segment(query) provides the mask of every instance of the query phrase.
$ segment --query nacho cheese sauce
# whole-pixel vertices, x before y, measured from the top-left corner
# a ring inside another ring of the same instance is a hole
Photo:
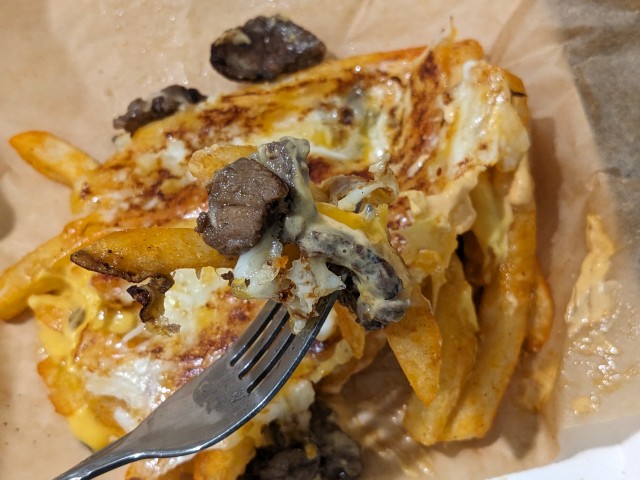
[[[92,345],[96,338],[105,343],[96,351],[88,350],[83,368],[70,367],[81,380],[84,390],[92,396],[110,399],[111,417],[115,425],[108,427],[87,407],[81,407],[68,416],[70,427],[78,438],[91,447],[98,448],[115,439],[118,430],[128,432],[170,395],[172,391],[224,353],[226,346],[256,314],[260,305],[233,298],[228,285],[210,266],[197,273],[193,269],[178,270],[174,276],[175,284],[165,296],[165,315],[169,321],[180,325],[180,332],[170,339],[161,338],[146,331],[137,318],[135,311],[114,311],[90,290],[80,288],[94,275],[71,265],[74,275],[64,276],[71,286],[68,292],[70,297],[83,291],[88,293],[82,301],[88,311],[94,305],[98,312],[88,312],[85,317],[94,317],[113,330],[107,337],[92,337],[90,330],[98,325],[89,325],[87,320],[75,327],[67,326],[58,334],[44,327],[40,331],[41,337],[50,357],[65,358],[86,345]],[[261,426],[274,420],[304,414],[315,399],[313,384],[352,358],[353,352],[345,340],[331,340],[336,330],[335,314],[331,313],[317,339],[321,342],[325,342],[321,360],[304,359],[299,375],[292,378],[276,397],[254,420],[257,436]],[[40,302],[51,302],[50,295],[33,296],[29,303],[37,310]],[[243,435],[237,432],[216,448],[229,448]],[[61,309],[67,300],[63,298],[58,304]],[[63,386],[69,390],[77,387],[72,384]]]

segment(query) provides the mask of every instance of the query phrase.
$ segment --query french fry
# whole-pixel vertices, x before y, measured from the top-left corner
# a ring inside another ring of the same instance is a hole
[[[547,349],[534,353],[524,352],[517,371],[514,375],[514,380],[515,390],[517,394],[515,398],[516,402],[522,407],[532,412],[540,412],[548,402],[551,396],[562,361],[562,357],[560,353],[551,349]]]
[[[7,320],[18,314],[26,308],[28,297],[34,294],[42,293],[53,290],[58,286],[59,280],[54,276],[46,275],[46,269],[51,267],[55,268],[60,262],[68,258],[71,253],[85,244],[98,238],[108,232],[110,227],[97,222],[93,222],[91,216],[67,224],[62,233],[48,241],[27,255],[0,275],[0,320]]]
[[[194,469],[193,480],[236,480],[245,471],[246,466],[255,454],[255,441],[250,437],[244,437],[237,443],[228,449],[223,450],[219,449],[214,449],[203,452],[197,455],[194,460]]]
[[[525,207],[514,211],[514,220],[509,232],[509,247],[506,259],[494,272],[491,283],[485,287],[479,310],[479,349],[474,367],[468,378],[458,402],[440,439],[444,441],[460,440],[481,437],[489,430],[498,407],[519,360],[521,348],[527,329],[529,302],[535,283],[536,274],[535,263],[535,234],[532,230],[535,223],[535,213],[533,209]]]
[[[9,141],[12,146],[24,160],[41,173],[53,180],[68,186],[72,187],[77,179],[81,177],[87,172],[92,170],[99,166],[98,162],[87,154],[76,147],[50,133],[41,131],[29,131],[14,136]]]
[[[549,287],[538,265],[536,265],[536,287],[533,296],[529,312],[527,332],[525,340],[525,347],[529,352],[538,352],[546,342],[550,334],[553,320],[553,312],[554,306]]]
[[[215,172],[242,157],[246,157],[256,151],[256,146],[220,145],[215,144],[202,150],[199,150],[194,153],[189,161],[189,170],[193,176],[205,184],[210,182]]]
[[[208,266],[219,268],[225,267],[230,268],[235,265],[235,258],[223,256],[204,242],[199,234],[190,228],[175,228],[156,227],[126,230],[111,233],[70,255],[73,262],[89,270],[120,277],[131,282],[138,283],[152,276],[167,276],[176,270],[183,268],[200,268]]]
[[[333,394],[339,394],[345,384],[354,374],[363,370],[371,364],[379,353],[385,346],[387,342],[383,331],[371,331],[366,334],[366,341],[364,344],[364,349],[360,358],[353,357],[348,362],[334,368],[327,376],[322,379],[321,387],[322,393]]]
[[[428,302],[418,293],[414,293],[411,305],[404,316],[399,322],[388,325],[385,330],[388,342],[397,360],[415,393],[420,400],[427,405],[435,398],[439,388],[439,376],[441,361],[441,336]]]
[[[548,341],[551,331],[553,316],[553,304],[548,285],[537,265],[536,286],[530,307],[527,330],[523,352],[518,369],[514,375],[515,390],[517,394],[516,399],[519,405],[533,412],[539,412],[550,398],[562,359],[559,353],[553,348],[543,349],[544,344]]]
[[[435,309],[434,314],[442,336],[442,361],[440,373],[440,388],[434,400],[427,406],[414,394],[410,397],[404,422],[404,426],[413,438],[424,445],[431,445],[437,442],[439,434],[444,430],[450,413],[455,406],[467,376],[473,367],[477,344],[476,336],[477,322],[472,296],[472,290],[465,278],[460,260],[454,255],[447,271],[447,282],[441,287]]]
[[[338,303],[333,306],[336,316],[337,324],[343,338],[347,341],[353,352],[353,356],[357,359],[362,358],[365,348],[365,332],[364,327],[356,322],[355,315],[342,305]]]

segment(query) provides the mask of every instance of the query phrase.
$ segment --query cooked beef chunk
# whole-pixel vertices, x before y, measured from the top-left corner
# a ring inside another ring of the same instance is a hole
[[[313,479],[328,480],[353,480],[360,477],[362,469],[359,446],[341,430],[339,426],[331,420],[331,411],[326,405],[316,402],[311,407],[311,418],[308,431],[285,431],[275,422],[268,425],[272,444],[258,449],[255,457],[248,465],[246,471],[240,478],[244,480],[288,480],[292,479],[307,480]]]
[[[244,478],[257,478],[261,480],[311,480],[317,478],[319,468],[320,458],[316,457],[309,458],[302,447],[290,447],[263,457],[263,462],[256,474],[243,477]]]
[[[247,158],[242,158],[216,172],[210,185],[209,204],[209,212],[201,213],[198,219],[197,231],[201,233],[206,243],[225,255],[237,255],[256,245],[268,226],[274,223],[285,214],[288,206],[286,198],[289,192],[288,186],[275,174],[257,162]]]
[[[310,145],[307,140],[290,137],[284,137],[279,140],[261,145],[251,157],[279,176],[290,187],[291,208],[286,217],[283,230],[280,236],[280,240],[285,243],[297,243],[300,235],[304,232],[305,225],[314,219],[316,214],[315,203],[308,186],[309,180],[309,174],[308,165],[306,160],[310,150]]]
[[[311,415],[310,430],[312,442],[317,445],[320,453],[321,461],[320,467],[322,479],[333,480],[343,479],[350,480],[359,478],[363,468],[360,449],[357,443],[344,432],[340,428],[332,419],[332,411],[326,404],[316,401],[311,407]]]
[[[141,127],[156,120],[164,118],[173,114],[184,104],[194,104],[202,101],[207,98],[197,90],[192,88],[188,89],[179,85],[172,85],[161,90],[160,94],[150,99],[144,99],[140,98],[136,99],[129,104],[126,114],[120,116],[113,120],[113,124],[114,128],[118,129],[122,128],[131,134]]]
[[[285,137],[280,140],[268,143],[259,148],[255,155],[260,162],[286,182],[290,187],[295,188],[295,177],[297,172],[300,172],[305,182],[309,180],[306,161],[301,162],[300,158],[306,159],[309,149],[306,143],[290,137]]]
[[[324,231],[316,230],[300,241],[301,250],[311,254],[321,254],[327,256],[332,263],[347,268],[350,272],[347,278],[345,290],[341,294],[341,302],[356,313],[358,321],[368,330],[373,330],[383,328],[388,324],[399,320],[404,314],[409,305],[408,301],[398,297],[404,284],[391,264],[372,250],[357,242],[356,238],[344,232]]]
[[[293,72],[316,65],[322,61],[326,51],[325,45],[311,33],[283,17],[278,15],[270,17],[260,16],[250,20],[241,27],[228,30],[211,45],[210,62],[214,69],[224,76],[232,80],[254,82],[274,80],[280,74]]]

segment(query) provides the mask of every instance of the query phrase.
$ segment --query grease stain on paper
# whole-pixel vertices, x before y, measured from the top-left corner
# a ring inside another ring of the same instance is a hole
[[[605,395],[613,392],[631,378],[640,374],[640,365],[637,361],[631,365],[622,365],[619,361],[622,351],[611,332],[614,327],[628,317],[632,307],[623,301],[622,286],[618,280],[607,279],[612,259],[618,249],[606,231],[602,220],[598,215],[590,214],[587,218],[587,237],[588,253],[583,262],[566,312],[568,346],[567,353],[567,361],[574,372],[581,372],[586,375],[586,379],[568,378],[567,382],[578,382],[586,380],[589,385],[588,391],[570,401],[574,414],[583,415],[598,411],[602,404]],[[638,332],[630,327],[625,333],[629,336],[638,336]]]

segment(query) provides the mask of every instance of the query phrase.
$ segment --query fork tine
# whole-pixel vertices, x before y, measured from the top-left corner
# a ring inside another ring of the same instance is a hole
[[[266,323],[259,336],[254,341],[242,354],[235,357],[235,363],[241,363],[242,365],[238,377],[243,378],[252,367],[264,356],[276,339],[280,336],[281,332],[285,332],[289,317],[288,310],[284,307],[279,307]]]
[[[247,377],[250,381],[249,392],[259,397],[269,395],[273,390],[277,391],[291,375],[306,353],[315,339],[329,313],[339,292],[335,292],[324,299],[318,309],[321,313],[317,317],[308,320],[301,332],[294,334],[288,330],[276,340],[269,350],[270,355],[261,360],[250,372]]]
[[[249,383],[247,389],[250,394],[255,388],[283,357],[287,351],[287,349],[296,336],[288,330],[282,331],[273,343],[269,346],[269,355],[257,359],[253,362],[252,367],[247,373],[246,379]]]
[[[260,336],[271,320],[279,311],[284,306],[272,300],[268,300],[258,314],[239,337],[228,350],[228,355],[230,355],[230,364],[234,365],[238,360],[254,343]]]

